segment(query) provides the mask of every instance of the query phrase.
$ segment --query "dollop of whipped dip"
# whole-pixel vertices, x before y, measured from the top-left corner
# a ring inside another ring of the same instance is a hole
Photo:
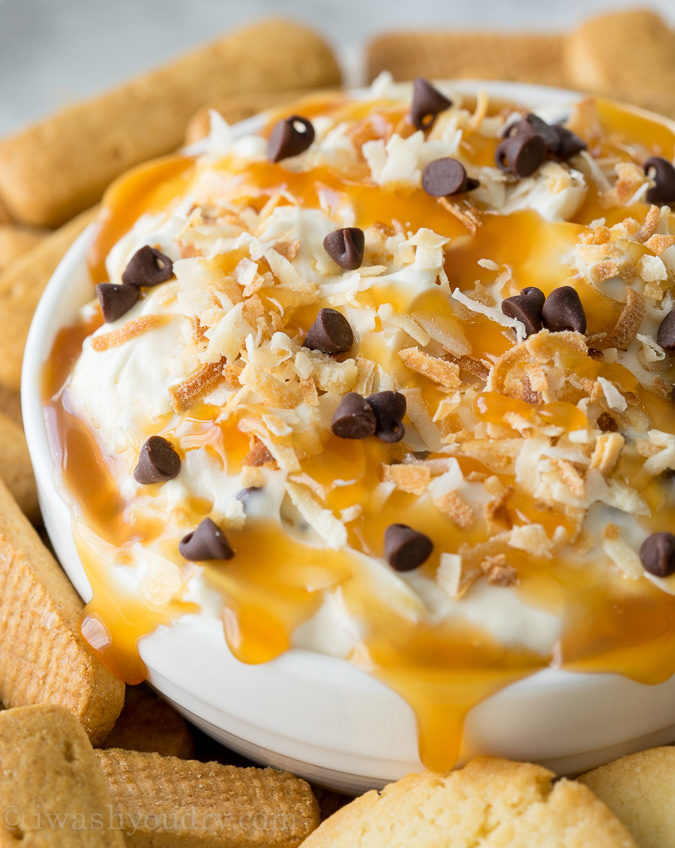
[[[670,470],[675,470],[673,386],[675,240],[668,183],[674,136],[664,125],[588,99],[563,111],[543,104],[538,112],[420,81],[412,88],[381,79],[363,96],[334,95],[302,101],[243,135],[214,113],[210,137],[131,205],[135,182],[115,189],[97,238],[104,263],[92,270],[100,295],[81,310],[85,339],[53,404],[92,437],[117,499],[91,521],[94,493],[74,493],[75,526],[108,586],[162,619],[168,610],[223,621],[228,646],[245,662],[264,662],[296,646],[349,659],[389,683],[422,715],[452,676],[495,669],[447,709],[467,709],[498,686],[547,666],[635,672],[621,652],[649,643],[640,679],[656,682],[675,672],[672,629],[675,553]],[[115,641],[104,602],[94,594],[93,607]]]

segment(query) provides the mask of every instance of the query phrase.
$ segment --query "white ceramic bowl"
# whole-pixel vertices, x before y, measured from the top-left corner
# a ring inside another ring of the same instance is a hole
[[[418,755],[416,721],[412,709],[392,690],[346,661],[296,649],[267,664],[253,666],[240,663],[228,651],[221,627],[194,616],[186,616],[169,628],[163,626],[142,640],[139,651],[148,669],[150,683],[193,723],[230,747],[258,761],[277,766],[341,790],[356,792],[380,785],[422,767]],[[662,685],[646,686],[614,674],[578,674],[546,669],[505,688],[473,708],[466,721],[461,759],[480,753],[541,762],[564,774],[584,770],[619,755],[675,740],[675,676]],[[85,602],[92,593],[72,539],[69,500],[48,442],[40,393],[40,375],[58,329],[72,322],[79,307],[93,296],[84,258],[92,232],[86,231],[74,244],[54,274],[37,309],[28,340],[24,362],[22,396],[24,421],[46,527],[64,568]],[[562,111],[579,96],[562,90],[513,84],[465,82],[454,87],[465,92],[486,89],[493,96],[513,99],[535,108],[544,104],[559,106]],[[256,128],[256,118],[237,127],[242,134]]]

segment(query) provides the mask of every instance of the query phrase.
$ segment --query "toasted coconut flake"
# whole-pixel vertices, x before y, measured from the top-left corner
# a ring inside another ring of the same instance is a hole
[[[503,313],[500,308],[485,305],[477,300],[469,297],[457,288],[452,293],[452,298],[456,300],[470,310],[486,316],[499,325],[515,330],[519,341],[525,338],[526,333],[524,325],[519,319],[511,318]]]
[[[627,400],[612,382],[602,377],[598,377],[597,382],[600,386],[605,399],[609,408],[618,412],[625,412],[627,408]]]
[[[436,573],[436,583],[449,597],[455,600],[461,600],[481,576],[481,572],[478,565],[468,566],[459,554],[452,554],[443,552],[440,557],[439,567]]]
[[[243,465],[240,477],[242,488],[260,488],[264,487],[266,480],[265,466],[247,465]]]
[[[357,375],[353,390],[359,394],[366,396],[372,393],[373,391],[377,366],[374,361],[359,356],[356,361]]]
[[[603,550],[614,563],[626,579],[637,580],[645,575],[638,555],[627,543],[622,537],[620,529],[616,524],[608,523],[603,532],[602,543]]]
[[[429,450],[436,451],[440,450],[442,444],[440,431],[433,421],[419,388],[408,388],[400,390],[406,396],[407,406],[407,414],[420,436]]]
[[[514,527],[508,535],[508,543],[510,547],[525,551],[535,556],[550,557],[553,546],[553,542],[547,535],[545,530],[541,524],[532,524]]]
[[[223,359],[218,362],[208,363],[200,367],[180,383],[169,388],[169,393],[172,406],[175,412],[180,413],[187,411],[212,390],[226,380],[225,371],[225,360]]]
[[[490,478],[498,481],[501,491],[496,492],[486,505],[485,509],[487,522],[491,525],[497,525],[510,530],[513,524],[508,508],[508,500],[513,491],[513,487],[508,487],[504,488],[498,478]]]
[[[485,575],[488,583],[492,585],[506,587],[515,585],[519,582],[517,572],[513,567],[509,565],[505,553],[488,556],[481,562],[481,568]]]
[[[643,255],[639,260],[637,266],[638,273],[642,280],[647,283],[656,283],[664,281],[668,279],[668,271],[662,259],[658,256]]]
[[[430,342],[430,335],[411,317],[405,314],[398,314],[390,303],[385,303],[380,306],[377,313],[383,324],[388,324],[404,331],[415,341],[420,345],[425,346]]]
[[[661,209],[657,206],[652,204],[649,209],[642,227],[636,232],[635,237],[637,241],[645,243],[649,246],[648,242],[655,234],[660,222],[661,214]]]
[[[347,545],[347,532],[345,526],[331,511],[323,508],[306,488],[291,482],[286,482],[286,490],[291,500],[303,517],[312,528],[326,543],[330,547],[334,549],[341,549]]]
[[[449,389],[458,388],[461,384],[458,365],[434,356],[422,351],[417,347],[411,347],[399,351],[399,356],[406,366],[433,381]]]
[[[476,233],[481,223],[481,219],[479,214],[470,204],[453,201],[446,197],[440,197],[438,203],[447,211],[461,223],[473,235]]]
[[[466,338],[460,322],[455,319],[451,319],[446,316],[438,315],[434,316],[420,313],[413,313],[413,317],[417,324],[425,330],[430,338],[442,346],[450,354],[457,357],[462,357],[471,353],[471,346]]]
[[[586,488],[584,479],[576,469],[572,463],[565,459],[556,458],[552,460],[557,466],[562,480],[575,497],[581,500],[585,499]]]
[[[418,495],[422,495],[428,487],[431,477],[429,468],[424,465],[400,464],[391,465],[385,464],[382,467],[383,481],[393,483],[395,487],[401,491]]]
[[[607,336],[602,346],[610,348],[614,347],[623,351],[627,350],[639,330],[646,311],[646,305],[645,298],[631,287],[626,289],[626,303],[614,328]]]
[[[301,390],[298,382],[290,383],[285,383],[263,369],[254,368],[250,362],[241,373],[240,382],[257,393],[267,403],[276,408],[287,409],[294,409],[301,401]]]
[[[459,529],[466,529],[472,525],[474,520],[474,514],[470,505],[455,491],[448,491],[433,498],[433,502],[437,509],[454,523]]]
[[[622,449],[625,443],[625,438],[620,434],[616,432],[605,432],[598,436],[592,456],[591,455],[590,467],[598,470],[602,474],[606,476],[613,470],[617,462]]]
[[[151,315],[141,316],[128,322],[121,327],[108,333],[93,336],[91,340],[91,348],[97,352],[102,352],[122,345],[128,341],[144,333],[165,325],[171,318],[166,315]]]
[[[250,450],[242,462],[245,467],[259,467],[263,466],[276,467],[275,459],[266,446],[259,438],[254,436],[252,445]]]
[[[656,232],[645,241],[645,246],[657,256],[660,257],[662,253],[663,253],[675,244],[675,235],[656,234]]]

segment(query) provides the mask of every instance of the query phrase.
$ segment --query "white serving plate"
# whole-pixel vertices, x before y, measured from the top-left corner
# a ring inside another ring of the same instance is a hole
[[[418,755],[416,719],[408,704],[385,685],[343,660],[295,648],[274,661],[256,666],[242,664],[229,653],[220,625],[190,614],[169,627],[163,626],[140,641],[140,654],[148,669],[150,683],[193,723],[218,740],[245,755],[343,791],[358,793],[423,768]],[[615,674],[582,674],[546,669],[507,687],[473,708],[466,721],[461,760],[481,753],[543,763],[559,773],[576,773],[626,753],[675,740],[675,676],[661,685],[648,686]],[[38,306],[28,339],[23,367],[22,396],[24,422],[46,527],[62,565],[82,598],[88,602],[92,592],[72,538],[70,502],[48,441],[40,392],[41,372],[58,330],[73,321],[78,310],[93,294],[86,267],[86,252],[93,233],[90,228],[76,241],[55,272]],[[561,117],[579,94],[531,85],[467,81],[451,86],[462,93],[486,89],[491,96],[515,100],[533,108],[559,109]],[[258,128],[261,119],[253,118],[234,128],[242,135]]]

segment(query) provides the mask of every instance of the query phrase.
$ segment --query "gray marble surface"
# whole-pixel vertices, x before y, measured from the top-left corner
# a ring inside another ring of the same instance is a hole
[[[53,0],[0,0],[0,133],[6,133],[72,99],[92,94],[237,25],[266,14],[289,15],[318,28],[339,50],[351,82],[358,82],[360,49],[368,37],[380,30],[434,25],[504,29],[558,29],[571,26],[590,13],[622,5],[601,0],[567,0],[555,3],[550,0],[244,0]],[[675,0],[660,0],[651,4],[675,22]]]

